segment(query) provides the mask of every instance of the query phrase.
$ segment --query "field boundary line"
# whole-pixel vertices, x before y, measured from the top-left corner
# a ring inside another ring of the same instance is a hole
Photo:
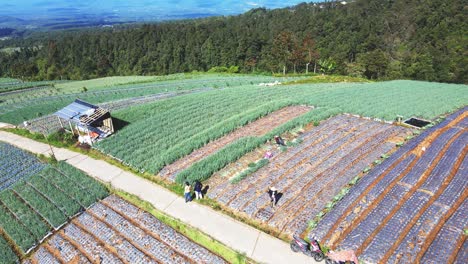
[[[412,154],[415,154],[415,158],[390,184],[365,210],[355,219],[344,227],[340,234],[340,237],[348,236],[351,226],[358,220],[363,218],[369,214],[371,210],[375,208],[379,202],[393,187],[402,178],[411,171],[413,167],[421,157],[421,153],[417,154],[417,150],[424,146],[428,145],[428,143],[432,143],[435,138],[437,138],[465,117],[468,113],[461,115],[442,128],[436,130],[429,135],[421,142],[413,148],[405,153],[396,160],[382,173],[373,181],[371,185],[354,200],[346,209],[336,221],[323,238],[323,241],[329,240],[328,245],[331,247],[339,241],[337,237],[332,237],[332,236],[339,225],[342,224],[343,219],[351,214],[353,210],[360,201],[369,194],[369,192],[391,172],[392,172],[394,168]]]
[[[300,192],[304,190],[307,190],[310,186],[314,184],[314,180],[324,177],[328,171],[333,170],[334,166],[351,155],[352,157],[353,152],[360,148],[364,145],[370,142],[376,136],[385,133],[386,130],[383,128],[381,129],[377,129],[372,135],[372,137],[370,137],[365,140],[351,151],[332,164],[329,168],[323,171],[313,179],[310,180],[308,184],[303,187]],[[302,209],[308,205],[317,202],[313,199],[316,198],[318,194],[323,192],[324,188],[330,185],[336,178],[334,179],[330,179],[330,181],[324,185],[322,189],[318,192],[314,194],[313,198],[312,198],[307,202],[300,207],[297,211],[293,212],[293,215],[286,216],[286,222],[281,230],[282,233],[290,222],[295,220],[296,216],[301,213]],[[342,169],[339,174],[345,172],[348,167],[353,165],[363,159],[363,156],[367,156],[373,149],[368,149],[370,150],[361,155],[347,167]],[[350,142],[346,142],[345,147],[353,142],[357,141],[360,138],[358,137]],[[289,201],[289,205],[294,201]],[[285,209],[283,206],[281,210]],[[360,132],[359,135],[363,135]]]
[[[146,233],[163,244],[168,247],[188,261],[190,263],[197,263],[192,260],[192,259],[181,252],[177,249],[170,245],[165,241],[157,234],[147,228],[141,224],[135,221],[126,215],[118,209],[114,207],[108,202],[104,200],[100,202],[106,207],[112,210],[130,223],[139,228]],[[167,226],[175,231],[177,231],[176,230],[168,226]],[[160,222],[161,223],[160,219],[155,218]]]
[[[349,138],[346,142],[338,147],[325,157],[317,162],[308,169],[305,173],[301,174],[303,177],[313,169],[317,168],[320,165],[327,161],[328,158],[340,151],[350,144],[360,139],[366,131],[362,129],[358,135],[354,135]],[[335,165],[342,160],[352,152],[350,152],[336,161],[327,168],[322,171],[314,177],[308,181],[308,183],[295,193],[300,193],[304,190],[311,186],[317,179],[324,177],[324,173],[329,170]],[[279,212],[284,212],[289,205],[294,202],[294,198],[284,203],[286,204],[281,205],[279,209],[275,211],[275,214]],[[292,185],[296,183],[301,177],[296,177],[296,179],[288,185],[288,189]],[[382,127],[380,130],[374,131],[372,135],[378,134],[385,131]],[[356,130],[351,131],[347,131],[346,135],[338,139],[340,140],[344,138]],[[370,139],[367,139],[359,145],[352,149],[354,150]],[[299,213],[300,213],[298,209],[294,214],[295,217]],[[288,219],[294,217],[287,217]],[[301,206],[301,210],[302,208],[305,206]],[[262,207],[265,208],[267,205]],[[267,220],[270,221],[271,219]]]
[[[140,246],[138,244],[118,230],[112,225],[109,223],[103,218],[98,216],[93,212],[91,210],[87,210],[86,213],[92,217],[99,221],[109,228],[117,234],[126,240],[133,246],[138,250],[142,252],[142,253],[150,258],[157,263],[162,263],[161,261],[147,251],[147,250]]]
[[[82,246],[73,239],[69,237],[66,234],[64,230],[66,229],[63,229],[58,232],[59,236],[68,242],[72,246],[82,255],[87,259],[90,263],[97,264],[97,261],[94,259],[92,257]]]
[[[59,251],[55,248],[52,248],[48,243],[44,243],[43,247],[59,262],[62,264],[66,264],[67,263],[57,251]]]
[[[456,202],[441,218],[439,222],[438,222],[427,236],[421,247],[421,249],[418,253],[416,257],[417,260],[422,258],[423,256],[427,251],[430,246],[434,241],[435,237],[437,236],[444,225],[453,215],[468,197],[468,189],[465,189],[464,193],[463,194]],[[452,263],[454,262],[450,262],[448,263]]]
[[[263,178],[257,178],[254,182],[250,183],[246,186],[238,193],[232,198],[229,201],[226,205],[230,204],[234,200],[239,196],[241,192],[244,193],[248,190],[268,179],[264,177],[280,170],[285,166],[279,166],[280,164],[283,165],[296,156],[303,152],[298,152],[291,157],[284,161],[274,165],[273,171],[264,171],[268,168],[266,165],[265,169],[261,170]],[[284,178],[284,175],[309,162],[311,158],[318,155],[318,152],[317,155],[311,156],[306,156],[298,161],[295,166],[287,169],[278,176],[270,185],[275,185],[279,181]],[[346,132],[346,133],[334,140],[328,144],[324,145],[320,145],[320,148],[316,151],[319,152],[326,147],[330,146],[342,139],[346,137],[350,132]],[[316,139],[307,147],[304,149],[309,149],[314,147],[325,140],[330,136],[328,135],[323,138]],[[261,196],[256,195],[244,203],[244,205],[237,210],[241,212],[248,206],[248,203],[255,199],[257,199]],[[303,175],[308,172],[314,168],[314,166],[308,166],[310,167],[303,173],[300,174]],[[253,215],[255,215],[258,211],[267,206],[267,204],[255,211]],[[224,194],[227,190],[223,192]]]
[[[385,225],[393,216],[398,210],[400,210],[403,205],[421,186],[429,177],[436,166],[447,151],[454,141],[460,137],[460,135],[464,133],[464,131],[460,131],[455,135],[447,142],[445,144],[442,150],[438,154],[434,160],[431,164],[429,168],[426,169],[423,173],[418,179],[417,183],[399,200],[395,206],[366,239],[362,244],[356,251],[356,255],[360,255],[364,249],[368,246],[373,238],[383,229]],[[380,202],[374,202],[376,207]],[[344,239],[342,236],[340,240]],[[364,218],[360,218],[361,220]]]
[[[99,244],[104,248],[111,254],[118,259],[123,263],[127,264],[131,264],[129,262],[125,260],[117,253],[117,249],[113,246],[109,245],[96,235],[91,232],[92,231],[87,230],[85,226],[82,224],[76,219],[75,218],[72,222],[75,226],[79,228],[82,232],[87,234],[90,236]]]
[[[463,150],[463,154],[457,158],[456,162],[452,168],[448,177],[445,178],[440,187],[434,195],[430,197],[430,198],[426,203],[412,219],[407,223],[405,227],[397,238],[393,243],[393,244],[384,255],[381,262],[388,262],[388,260],[391,256],[392,252],[396,250],[399,245],[401,241],[408,233],[411,229],[417,222],[428,208],[436,201],[445,190],[450,182],[452,181],[461,165],[467,153],[468,147],[467,145]],[[461,197],[463,201],[468,195],[468,189],[465,189]]]
[[[311,158],[316,156],[326,147],[331,145],[347,136],[348,132],[344,135],[334,140],[329,144],[325,145],[321,145],[321,146],[316,152],[317,154],[313,156],[306,156],[298,161],[294,166],[289,168],[285,171],[276,179],[270,184],[274,186],[278,181],[283,179],[285,174],[293,170],[299,166],[306,164]],[[271,174],[279,170],[284,167],[283,165],[287,164],[291,160],[295,157],[301,154],[305,151],[307,151],[316,146],[320,143],[329,138],[329,134],[327,134],[326,137],[315,139],[311,144],[289,158],[277,164],[275,164],[273,170],[262,173],[262,177],[266,174]],[[260,182],[266,180],[264,177],[260,178],[262,179],[258,179],[254,182],[249,184],[247,188],[242,188],[242,193],[251,188]],[[242,206],[237,210],[241,211],[247,207],[249,203],[260,196],[257,195],[245,202],[243,206]],[[305,172],[300,175],[303,175],[316,167],[310,166]],[[229,202],[230,203],[239,196],[239,192],[234,199],[233,197]],[[343,124],[340,128],[344,127],[347,124]],[[319,129],[320,133],[323,129]],[[265,170],[269,167],[265,167],[264,171]],[[295,147],[298,148],[300,145]],[[260,209],[256,211],[258,211],[262,208],[258,208]]]
[[[362,154],[344,168],[340,170],[339,175],[344,174],[349,168],[354,166],[362,160],[369,156],[373,152],[375,145],[379,144],[379,142],[372,142],[370,138],[355,148],[346,155],[334,164],[346,159],[350,155],[352,155],[355,150],[362,148],[366,144],[371,144],[372,148],[370,147],[366,152]],[[325,191],[327,187],[333,183],[336,178],[329,180],[320,190],[320,191],[314,194],[313,198],[309,198],[309,201],[303,205],[300,209],[294,212],[294,216],[287,216],[288,219],[292,218],[292,220],[288,221],[282,229],[282,233],[289,223],[295,220],[295,216],[301,213],[302,210],[309,205],[316,202],[315,198],[320,194]],[[398,131],[394,131],[391,135],[387,136],[387,138],[399,133]],[[324,171],[321,174],[327,173],[326,172],[333,169],[333,166]],[[385,133],[385,130],[379,132],[375,135],[373,137],[377,135]],[[312,185],[310,183],[303,188],[307,188]]]

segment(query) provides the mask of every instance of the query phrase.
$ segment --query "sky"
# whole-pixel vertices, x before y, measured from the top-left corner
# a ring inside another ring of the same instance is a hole
[[[305,1],[295,0],[205,0],[201,1],[191,0],[172,0],[168,1],[158,0],[0,0],[0,16],[11,16],[24,19],[39,19],[61,17],[65,17],[69,15],[87,15],[109,17],[116,17],[128,19],[148,20],[152,20],[156,18],[173,17],[198,17],[216,15],[230,15],[243,13],[253,8],[264,7],[271,9],[295,5]]]

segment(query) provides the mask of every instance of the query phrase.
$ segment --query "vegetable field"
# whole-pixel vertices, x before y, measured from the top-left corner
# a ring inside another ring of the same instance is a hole
[[[169,78],[147,83],[135,83],[115,85],[108,86],[104,84],[90,87],[82,86],[75,86],[73,82],[69,83],[57,84],[45,88],[29,89],[8,94],[0,94],[0,121],[15,124],[31,119],[52,113],[74,101],[76,97],[94,104],[129,98],[151,95],[168,92],[209,88],[217,89],[249,84],[251,85],[278,79],[266,76],[234,76],[202,75],[199,77],[194,77],[188,76],[188,79]]]
[[[78,170],[63,162],[53,165],[44,165],[35,160],[39,165],[35,165],[36,172],[29,176],[20,178],[14,183],[3,189],[0,193],[0,248],[6,248],[4,241],[8,241],[10,245],[14,245],[15,252],[20,256],[28,252],[37,245],[54,230],[58,229],[72,217],[98,200],[107,196],[107,190],[101,185]],[[10,159],[12,166],[6,173],[15,171],[11,168],[22,166],[24,159]],[[12,146],[1,143],[9,148],[13,148],[18,152],[22,152]],[[5,158],[3,148],[0,157]],[[12,175],[9,179],[15,179]],[[7,250],[1,252],[7,254]],[[26,156],[30,154],[22,153]]]
[[[43,169],[45,165],[39,161],[36,157],[31,154],[26,152],[11,145],[0,141],[0,191],[4,190],[17,182],[21,180],[25,180]]]
[[[406,136],[407,129],[347,115],[339,115],[324,122],[319,126],[304,133],[301,137],[302,143],[274,156],[267,165],[235,185],[226,178],[215,186],[211,186],[208,196],[238,213],[265,223],[281,232],[289,235],[301,233],[306,229],[308,221],[319,212],[357,175],[371,163],[395,147],[394,138],[401,138]],[[276,205],[272,207],[267,191],[270,186],[274,186],[278,189],[280,196]]]
[[[56,234],[43,245],[37,251],[26,263],[68,263],[72,262],[79,263],[226,263],[223,259],[200,246],[158,220],[150,214],[115,196],[110,196],[96,204],[75,219],[63,229]]]
[[[345,112],[393,121],[399,115],[405,117],[416,116],[431,119],[462,106],[468,101],[468,86],[462,85],[443,84],[409,81],[394,81],[379,83],[351,83],[284,85],[265,87],[250,85],[238,86],[232,89],[215,90],[197,94],[191,94],[134,107],[113,113],[115,117],[131,123],[111,137],[99,143],[98,147],[102,152],[112,155],[138,170],[156,173],[166,166],[187,155],[206,144],[223,136],[269,113],[290,105],[307,105],[316,106],[318,110],[328,109],[335,114]],[[254,138],[244,139],[240,145],[256,145]],[[330,116],[324,115],[324,119]]]
[[[290,106],[274,112],[265,117],[261,118],[220,138],[210,142],[201,148],[196,150],[190,154],[163,168],[160,173],[161,176],[166,177],[173,181],[176,179],[176,175],[181,171],[188,168],[194,163],[201,160],[201,159],[218,151],[227,145],[243,137],[256,136],[262,136],[266,133],[271,131],[278,126],[310,110],[310,107],[300,106]]]
[[[468,263],[466,231],[468,223],[468,159],[466,155],[468,150],[468,111],[466,107],[448,117],[445,121],[425,131],[418,137],[402,147],[387,160],[373,170],[351,189],[347,196],[330,211],[310,234],[332,248],[355,249],[360,259],[370,263]]]

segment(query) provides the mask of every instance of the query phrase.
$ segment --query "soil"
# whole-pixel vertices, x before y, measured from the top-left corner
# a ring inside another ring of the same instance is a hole
[[[264,135],[279,126],[311,110],[311,107],[305,106],[289,106],[274,112],[264,117],[250,123],[245,126],[234,131],[222,137],[207,144],[203,147],[194,151],[190,154],[182,158],[167,166],[160,171],[159,175],[174,180],[177,174],[183,170],[188,168],[194,163],[220,150],[229,144],[243,137],[255,136],[259,137]]]

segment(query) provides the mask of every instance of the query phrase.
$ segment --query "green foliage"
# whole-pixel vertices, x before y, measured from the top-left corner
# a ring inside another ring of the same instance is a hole
[[[235,142],[230,144],[221,150],[194,164],[192,166],[178,174],[175,181],[181,184],[188,180],[190,182],[197,180],[203,181],[209,178],[215,172],[226,166],[228,164],[237,160],[242,156],[258,147],[269,140],[275,135],[279,135],[296,127],[304,125],[312,121],[317,119],[321,120],[329,117],[337,113],[337,109],[329,109],[321,108],[307,113],[284,124],[271,131],[262,137],[256,138],[250,137],[242,138]]]
[[[242,138],[231,144],[230,144],[221,150],[194,164],[190,167],[177,175],[176,180],[177,183],[182,184],[186,181],[192,183],[197,180],[202,181],[208,179],[215,172],[226,166],[228,164],[235,161],[241,157],[246,153],[252,150],[261,144],[261,139],[253,137],[249,137],[245,138]]]
[[[245,170],[233,177],[230,181],[230,182],[234,184],[239,182],[243,179],[247,177],[249,175],[255,172],[267,164],[268,164],[269,160],[267,159],[262,159],[253,164],[251,167],[249,163],[249,168]]]
[[[252,83],[255,85],[264,82],[270,82],[279,79],[268,76],[258,76],[234,75],[225,73],[209,74],[176,74],[167,76],[153,77],[141,81],[129,82],[134,79],[124,80],[125,77],[112,77],[122,82],[125,80],[127,83],[106,86],[106,82],[101,83],[101,79],[85,81],[61,83],[57,85],[62,88],[54,88],[34,89],[2,96],[2,103],[0,106],[0,121],[15,124],[37,117],[38,112],[44,115],[52,113],[69,104],[74,101],[77,97],[91,103],[100,103],[161,93],[176,92],[181,92],[205,88],[218,88],[235,87]],[[82,91],[82,86],[84,82],[92,86],[86,86],[88,90],[85,94]],[[285,78],[280,80],[290,80],[294,78]]]
[[[24,253],[35,244],[34,238],[28,230],[24,226],[20,221],[16,219],[14,215],[9,212],[4,206],[0,206],[0,226],[7,234],[19,247]]]
[[[323,71],[382,79],[397,78],[447,82],[468,83],[466,48],[467,27],[464,1],[451,1],[435,0],[422,3],[417,1],[360,1],[349,1],[345,6],[332,0],[317,4],[313,2],[300,4],[294,7],[273,10],[255,9],[238,16],[230,16],[125,27],[118,30],[108,30],[99,28],[80,31],[62,32],[52,35],[45,32],[28,37],[27,41],[20,38],[11,40],[8,49],[15,52],[0,52],[0,76],[23,76],[34,79],[52,78],[85,79],[105,76],[124,75],[148,75],[202,71],[225,65],[238,65],[241,72],[271,72],[288,71],[305,72],[309,62],[309,71],[318,70],[317,59],[322,58],[335,63],[320,64]],[[35,50],[31,45],[44,47]]]
[[[67,222],[68,219],[98,200],[107,196],[109,191],[102,185],[82,172],[62,161],[56,164],[50,165],[45,168],[25,181],[18,182],[10,189],[6,189],[0,192],[0,225],[14,244],[19,247],[23,254],[35,245],[54,228],[56,228]],[[1,254],[6,254],[9,252],[3,249]],[[0,236],[0,249],[2,249],[2,242]]]
[[[0,235],[0,258],[2,261],[2,263],[9,264],[13,264],[18,262],[18,259],[14,252],[10,247],[7,241]]]
[[[333,73],[336,68],[336,64],[331,57],[327,59],[320,59],[318,62],[319,67],[320,65],[320,71],[323,73],[329,74]]]

